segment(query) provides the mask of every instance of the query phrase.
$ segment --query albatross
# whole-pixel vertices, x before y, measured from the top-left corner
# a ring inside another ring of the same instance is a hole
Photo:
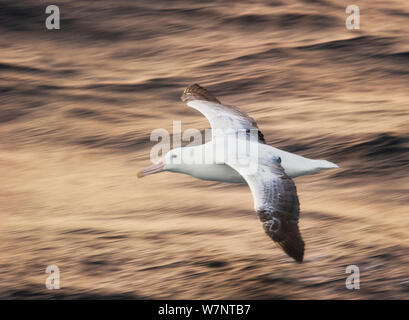
[[[139,171],[138,177],[166,171],[187,174],[200,179],[206,180],[248,184],[254,200],[254,209],[258,215],[266,234],[294,260],[301,263],[303,261],[305,245],[299,230],[299,202],[295,185],[292,179],[299,176],[311,174],[324,170],[339,168],[336,164],[326,160],[316,160],[307,158],[275,148],[266,144],[264,136],[260,131],[254,119],[245,112],[234,106],[224,104],[207,90],[196,83],[187,87],[181,96],[181,100],[204,115],[211,125],[212,137],[211,141],[198,146],[190,146],[172,149],[158,162]],[[246,148],[228,148],[229,145],[235,145],[243,141]],[[257,132],[256,139],[253,132]]]

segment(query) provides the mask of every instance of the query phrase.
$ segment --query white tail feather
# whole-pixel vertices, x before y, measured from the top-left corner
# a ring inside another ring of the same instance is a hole
[[[314,163],[317,168],[318,169],[322,170],[326,169],[330,169],[339,168],[339,166],[334,163],[331,162],[326,160],[314,160]]]

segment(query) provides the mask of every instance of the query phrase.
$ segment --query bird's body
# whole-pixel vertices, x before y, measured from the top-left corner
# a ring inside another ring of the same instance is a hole
[[[266,233],[289,255],[299,262],[303,261],[304,245],[298,226],[299,212],[299,203],[295,185],[291,178],[314,173],[327,169],[338,168],[337,164],[324,160],[313,160],[269,146],[265,143],[264,136],[258,129],[256,122],[244,112],[233,106],[224,105],[207,90],[195,84],[187,88],[182,95],[182,99],[189,106],[199,111],[206,116],[212,127],[212,140],[202,145],[174,149],[168,152],[162,161],[140,171],[139,176],[165,171],[187,174],[200,179],[233,183],[247,183],[253,195],[255,210],[258,214]]]
[[[180,149],[185,160],[181,166],[176,166],[167,170],[170,171],[187,174],[200,179],[205,180],[235,183],[246,183],[245,179],[222,159],[217,159],[217,154],[221,154],[220,149],[216,145],[216,139],[205,144],[191,147],[187,147]],[[292,178],[300,176],[312,174],[327,169],[338,168],[338,166],[326,160],[316,160],[310,159],[288,152],[279,149],[265,144],[261,144],[257,142],[252,143],[257,144],[258,152],[260,158],[267,159],[280,158],[282,167],[287,175]],[[206,159],[201,156],[206,154]],[[193,157],[190,155],[200,155]],[[189,157],[191,161],[186,161]],[[222,142],[219,146],[223,147]]]

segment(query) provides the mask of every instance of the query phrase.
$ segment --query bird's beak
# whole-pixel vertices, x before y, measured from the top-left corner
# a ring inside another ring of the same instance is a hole
[[[147,175],[157,173],[162,172],[164,167],[164,163],[163,161],[159,161],[159,162],[150,166],[146,167],[142,169],[137,173],[137,177],[140,178],[141,178]]]

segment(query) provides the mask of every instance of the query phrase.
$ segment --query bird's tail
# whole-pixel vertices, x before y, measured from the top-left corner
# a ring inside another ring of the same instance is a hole
[[[336,164],[326,160],[313,160],[316,167],[321,170],[332,169],[338,168],[340,167]]]

